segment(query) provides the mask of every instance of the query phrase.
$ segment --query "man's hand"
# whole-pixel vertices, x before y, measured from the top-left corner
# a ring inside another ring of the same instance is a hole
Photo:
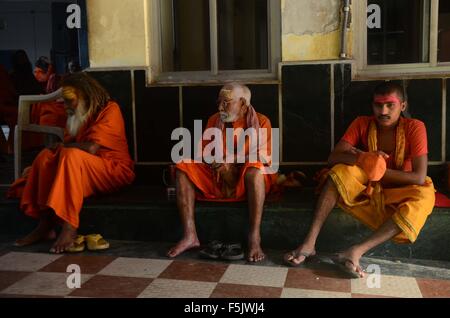
[[[86,142],[82,143],[68,143],[64,144],[64,147],[69,148],[77,148],[87,152],[93,155],[97,155],[96,154],[100,148],[100,145],[97,144],[92,142]]]
[[[238,177],[237,175],[238,171],[236,166],[235,164],[225,163],[220,164],[218,163],[213,163],[211,166],[214,171],[215,179],[218,184],[222,179],[226,184],[230,185],[234,185],[236,182]]]
[[[223,164],[215,162],[213,162],[210,166],[213,171],[213,173],[214,179],[216,183],[219,183],[220,179],[220,173],[219,175],[218,170]]]
[[[382,151],[377,151],[376,153],[381,156],[386,160],[389,158],[389,155]]]
[[[352,147],[346,152],[353,155],[357,155],[363,152],[363,151],[355,147]]]

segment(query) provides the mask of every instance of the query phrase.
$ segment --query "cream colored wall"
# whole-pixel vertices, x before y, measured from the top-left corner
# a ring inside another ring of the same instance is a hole
[[[88,40],[90,64],[91,68],[116,67],[136,67],[149,65],[148,47],[147,16],[147,0],[87,0],[88,28]]]
[[[151,0],[87,0],[87,9],[88,15],[90,64],[92,68],[113,67],[137,67],[149,65],[149,38],[147,25],[151,23],[151,15],[148,9]],[[340,16],[341,0],[281,0],[282,10],[282,61],[304,61],[338,59],[340,50]],[[350,31],[348,39],[348,51],[351,55],[351,42],[352,36]]]
[[[342,4],[342,0],[281,0],[282,8],[282,57],[283,61],[300,61],[323,60],[338,59],[340,51],[340,12]],[[349,31],[348,42],[348,53],[351,53],[351,43],[352,35]]]

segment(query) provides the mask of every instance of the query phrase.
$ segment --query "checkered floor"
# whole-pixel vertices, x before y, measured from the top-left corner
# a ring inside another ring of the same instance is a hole
[[[342,277],[339,272],[301,268],[294,268],[251,265],[213,263],[194,260],[180,260],[129,258],[100,255],[54,255],[42,253],[4,252],[0,257],[0,297],[69,297],[184,298],[319,298],[402,297],[420,298],[439,297],[450,297],[450,280],[443,280],[381,275],[380,288],[369,288],[367,279],[352,280]],[[79,265],[81,272],[81,288],[70,289],[66,282],[71,280],[67,269],[70,264]]]

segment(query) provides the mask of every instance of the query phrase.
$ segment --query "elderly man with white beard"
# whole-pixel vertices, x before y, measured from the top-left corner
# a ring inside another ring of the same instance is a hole
[[[50,251],[55,253],[72,252],[76,251],[74,242],[79,224],[79,214],[83,204],[83,199],[94,194],[113,192],[124,186],[131,184],[134,179],[134,163],[130,157],[125,132],[125,126],[119,105],[112,100],[106,90],[95,80],[85,73],[70,74],[62,80],[63,99],[68,117],[64,141],[40,152],[30,168],[25,169],[23,176],[14,183],[9,191],[9,197],[17,197],[21,199],[20,208],[27,215],[40,220],[37,228],[25,237],[16,241],[16,246],[25,246],[41,240],[56,238],[55,225],[62,224],[62,230]]]
[[[223,154],[227,157],[226,136],[228,128],[235,133],[250,129],[257,131],[266,131],[265,135],[258,137],[258,144],[267,146],[256,149],[256,160],[250,160],[252,148],[247,138],[243,149],[238,149],[243,155],[245,162],[241,162],[235,157],[232,163],[226,160],[209,164],[205,162],[180,162],[176,165],[177,173],[176,177],[177,187],[177,203],[184,231],[182,239],[168,251],[167,255],[172,258],[177,256],[185,251],[200,246],[195,224],[194,209],[196,200],[207,201],[232,202],[247,200],[249,209],[249,223],[250,227],[248,235],[247,258],[248,262],[260,262],[266,257],[261,247],[261,240],[260,229],[265,199],[276,179],[276,173],[265,173],[267,165],[271,163],[268,154],[272,154],[272,129],[270,121],[265,115],[256,112],[251,103],[251,91],[247,86],[236,83],[231,83],[224,86],[220,91],[217,103],[217,113],[210,117],[205,131],[211,128],[217,129],[224,139],[222,143],[215,139],[211,142],[218,147],[223,146]]]

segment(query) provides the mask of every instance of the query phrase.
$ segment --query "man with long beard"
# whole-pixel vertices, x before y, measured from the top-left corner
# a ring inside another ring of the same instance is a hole
[[[31,167],[25,170],[23,176],[13,184],[9,192],[9,197],[21,197],[20,207],[27,215],[41,220],[36,229],[25,237],[16,241],[16,246],[25,246],[41,240],[56,237],[54,228],[58,223],[62,225],[62,230],[50,251],[56,253],[68,252],[73,247],[79,225],[79,215],[84,198],[95,194],[113,192],[131,183],[134,179],[134,164],[129,155],[123,118],[118,104],[111,100],[109,95],[99,83],[85,73],[78,73],[67,76],[62,82],[63,97],[67,116],[67,129],[64,142],[42,151],[34,161]]]

